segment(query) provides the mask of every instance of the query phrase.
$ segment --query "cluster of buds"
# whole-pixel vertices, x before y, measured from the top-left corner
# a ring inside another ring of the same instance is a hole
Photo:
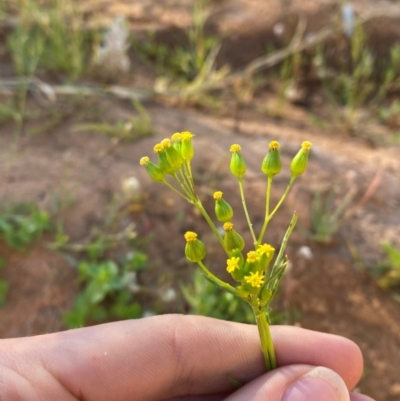
[[[139,161],[147,170],[151,178],[166,185],[197,208],[204,217],[220,243],[226,255],[226,269],[236,284],[232,285],[217,277],[202,263],[206,255],[206,247],[195,232],[189,231],[184,236],[186,241],[185,254],[188,260],[198,264],[208,280],[248,302],[254,311],[259,329],[267,370],[276,366],[276,362],[271,341],[265,338],[267,321],[269,310],[268,306],[277,291],[279,283],[288,264],[288,260],[284,253],[287,242],[297,220],[298,215],[294,214],[280,246],[279,252],[274,261],[275,249],[271,244],[263,242],[267,225],[283,202],[296,178],[303,174],[307,168],[309,152],[312,145],[309,141],[303,142],[300,149],[291,162],[290,167],[291,177],[285,191],[274,208],[270,208],[270,194],[274,177],[281,172],[282,164],[279,151],[280,145],[277,141],[270,142],[268,151],[261,164],[261,170],[267,177],[266,203],[264,223],[258,236],[255,235],[246,204],[243,185],[243,178],[246,172],[246,164],[242,154],[240,145],[234,143],[231,148],[230,172],[238,179],[240,194],[246,218],[253,240],[252,249],[244,254],[245,242],[242,236],[235,230],[232,222],[234,215],[233,207],[223,198],[223,193],[219,190],[213,193],[215,204],[215,217],[223,226],[224,235],[221,235],[213,220],[204,208],[196,193],[190,162],[194,155],[194,150],[192,142],[193,134],[189,132],[174,133],[170,139],[165,139],[155,146],[154,150],[158,158],[158,164],[152,163],[147,155]],[[168,175],[174,183],[167,181]]]

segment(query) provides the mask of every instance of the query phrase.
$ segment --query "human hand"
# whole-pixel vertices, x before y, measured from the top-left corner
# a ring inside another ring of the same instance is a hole
[[[279,368],[265,374],[257,327],[196,316],[164,315],[144,319],[125,321],[28,338],[0,340],[0,400],[5,401],[70,401],[74,400],[97,401],[159,401],[163,400],[200,401],[266,401],[374,401],[367,396],[347,393],[356,385],[362,371],[362,358],[359,348],[351,341],[341,337],[306,330],[294,327],[277,326],[271,328]],[[237,390],[228,382],[228,376],[246,385]]]

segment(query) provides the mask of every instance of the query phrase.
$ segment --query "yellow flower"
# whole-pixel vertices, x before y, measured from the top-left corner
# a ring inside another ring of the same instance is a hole
[[[304,141],[301,145],[301,147],[305,150],[310,150],[312,146],[312,143],[308,141]]]
[[[280,145],[278,141],[271,141],[269,144],[269,148],[274,150],[279,149]]]
[[[264,281],[264,277],[262,273],[258,272],[252,273],[254,272],[250,272],[250,275],[244,277],[245,282],[256,288],[260,288]]]
[[[214,191],[213,198],[216,200],[218,200],[222,198],[223,194],[224,193],[220,191],[216,191],[215,193]]]
[[[231,273],[237,269],[239,268],[239,261],[240,261],[239,257],[231,257],[231,258],[227,260],[227,268],[226,270],[230,273]]]
[[[197,237],[197,234],[194,232],[189,231],[185,233],[184,237],[187,242],[192,242],[196,241]]]
[[[159,153],[163,151],[164,150],[164,146],[160,143],[158,145],[157,143],[154,147],[154,151],[155,153]]]
[[[232,146],[231,144],[230,151],[231,153],[235,153],[241,150],[241,146],[237,144],[233,144]]]
[[[260,255],[264,255],[264,254],[269,258],[272,252],[273,253],[275,250],[276,249],[269,244],[263,244],[258,247],[257,252]]]
[[[247,253],[247,262],[250,263],[254,263],[258,261],[259,259],[259,255],[258,253],[254,251],[251,251]]]
[[[184,140],[188,140],[190,139],[195,135],[193,134],[192,133],[188,131],[183,131],[185,132],[181,132],[181,139]]]
[[[149,161],[150,160],[148,156],[144,156],[146,157],[142,157],[140,160],[140,165],[142,166],[146,165]]]
[[[171,137],[171,139],[173,142],[180,141],[182,138],[182,134],[177,132],[178,133],[174,133]]]
[[[231,222],[228,222],[224,223],[223,227],[224,231],[229,232],[227,231],[232,231],[233,229],[233,224]]]
[[[165,140],[164,138],[161,142],[162,147],[163,145],[163,148],[167,148],[171,147],[171,140],[167,138]]]

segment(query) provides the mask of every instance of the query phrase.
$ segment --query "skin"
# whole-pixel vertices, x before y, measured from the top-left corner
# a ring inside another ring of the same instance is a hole
[[[363,364],[361,352],[356,344],[342,337],[291,327],[281,326],[271,327],[279,369],[265,374],[256,327],[196,316],[164,315],[143,319],[118,322],[34,337],[0,340],[0,401],[24,400],[35,401],[70,401],[74,400],[95,401],[178,401],[226,401],[257,400],[280,401],[284,390],[296,379],[316,366],[326,367],[339,374],[350,392],[361,377]],[[350,401],[372,401],[369,397],[352,393]],[[227,375],[246,385],[237,390],[227,379]]]

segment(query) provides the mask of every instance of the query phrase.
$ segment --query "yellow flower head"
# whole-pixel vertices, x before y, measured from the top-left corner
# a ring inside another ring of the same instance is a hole
[[[146,157],[142,157],[140,160],[140,165],[143,166],[147,164],[150,160],[148,156],[144,156]]]
[[[182,138],[182,134],[177,132],[178,133],[174,133],[171,137],[171,139],[173,142],[180,141]]]
[[[245,282],[249,284],[253,287],[256,288],[260,288],[264,281],[264,277],[262,273],[258,272],[252,273],[254,272],[250,272],[250,275],[244,277]]]
[[[185,233],[184,237],[187,242],[193,242],[197,240],[197,234],[194,232],[189,231]]]
[[[240,261],[239,257],[231,257],[231,258],[227,260],[227,269],[228,273],[232,273],[234,271],[239,268],[239,261]]]
[[[276,249],[269,244],[263,244],[258,247],[257,252],[260,255],[264,255],[264,254],[268,257],[270,257],[271,253],[273,253],[275,250]]]
[[[231,153],[235,153],[240,151],[241,150],[241,146],[237,144],[233,144],[232,146],[231,144],[230,151]]]
[[[216,191],[215,193],[214,191],[213,198],[216,200],[218,200],[222,198],[223,194],[224,193],[220,191]]]
[[[312,145],[312,143],[308,141],[304,141],[301,145],[302,149],[307,150],[307,151],[311,149]]]
[[[233,224],[230,222],[226,222],[225,224],[224,222],[223,228],[225,232],[232,231],[233,229]]]
[[[258,261],[259,259],[259,255],[258,253],[254,251],[251,251],[247,253],[247,262],[249,263],[253,263]]]
[[[161,146],[162,145],[164,149],[167,148],[171,147],[171,140],[167,138],[165,140],[164,138],[161,142]]]
[[[192,133],[188,131],[183,131],[185,132],[181,132],[181,139],[184,140],[188,140],[190,139],[195,135],[193,134]]]
[[[278,141],[271,141],[269,144],[269,148],[275,150],[279,149],[280,145]]]
[[[158,145],[157,143],[154,147],[154,151],[155,153],[159,153],[163,151],[164,150],[164,146],[160,143]]]

